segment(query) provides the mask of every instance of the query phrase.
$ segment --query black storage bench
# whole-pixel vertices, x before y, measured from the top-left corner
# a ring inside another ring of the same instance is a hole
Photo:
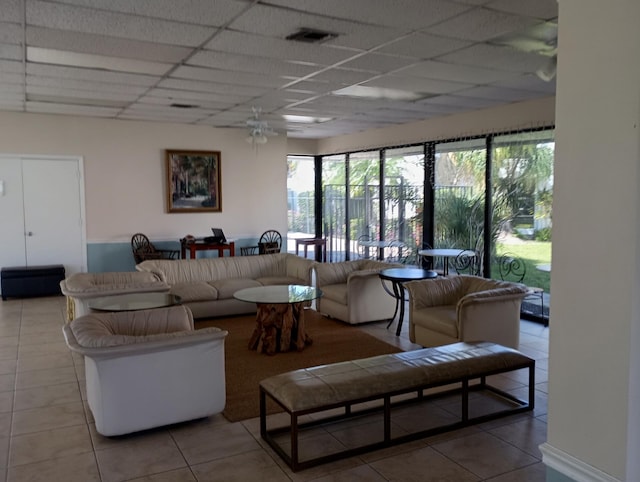
[[[45,265],[47,266],[11,267],[3,267],[0,271],[2,297],[3,301],[10,297],[18,297],[16,298],[42,296],[61,295],[60,282],[65,279],[65,270],[63,265]]]

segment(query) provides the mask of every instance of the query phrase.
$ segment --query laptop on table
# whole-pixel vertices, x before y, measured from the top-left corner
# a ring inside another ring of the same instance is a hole
[[[222,229],[218,228],[211,228],[212,232],[212,236],[206,237],[204,240],[205,242],[213,244],[227,244],[227,241]]]

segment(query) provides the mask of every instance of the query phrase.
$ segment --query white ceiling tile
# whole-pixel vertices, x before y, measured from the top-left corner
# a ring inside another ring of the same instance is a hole
[[[0,85],[4,84],[5,85],[10,85],[12,84],[17,85],[21,85],[24,81],[24,75],[20,73],[15,73],[3,71],[0,67]]]
[[[133,94],[108,92],[95,90],[87,91],[70,88],[41,86],[35,85],[27,85],[27,97],[31,94],[35,95],[64,97],[70,99],[87,99],[87,105],[92,100],[96,100],[98,104],[103,100],[121,102],[131,102],[136,100],[137,95]]]
[[[148,98],[162,98],[180,102],[183,101],[196,104],[202,102],[202,103],[209,102],[223,103],[225,102],[233,104],[242,103],[256,96],[253,94],[241,95],[237,93],[233,94],[230,92],[224,93],[221,88],[219,92],[198,92],[187,90],[180,90],[168,88],[154,88],[139,100],[144,101]]]
[[[114,117],[118,113],[119,109],[93,106],[86,106],[70,104],[61,104],[46,102],[32,102],[28,101],[26,104],[26,111],[34,113],[48,113],[74,115],[85,115],[95,117]]]
[[[35,27],[28,27],[27,32],[27,39],[28,45],[51,49],[84,53],[97,54],[104,56],[128,58],[165,63],[173,63],[180,62],[193,52],[192,48],[174,46],[157,43],[118,38],[106,35],[99,35],[63,30]]]
[[[181,90],[192,92],[212,93],[229,95],[246,96],[255,96],[264,94],[264,89],[253,86],[241,86],[230,84],[225,84],[210,82],[205,82],[176,79],[164,79],[157,86],[163,88]]]
[[[501,102],[493,99],[485,98],[462,97],[455,95],[442,95],[444,96],[439,96],[422,101],[427,105],[433,105],[456,106],[462,108],[465,110],[473,110],[495,106],[501,104]]]
[[[439,94],[450,93],[472,87],[472,84],[429,79],[420,77],[416,77],[387,75],[375,79],[362,84],[369,86],[403,90],[413,92],[427,94]]]
[[[360,70],[377,73],[386,73],[412,65],[417,62],[415,58],[407,58],[384,54],[373,53],[369,53],[344,63],[339,66],[346,68]]]
[[[528,74],[530,75],[522,75],[506,80],[492,83],[491,86],[501,88],[520,90],[525,90],[545,93],[550,95],[554,95],[556,85],[555,78],[549,82],[542,81],[537,75]]]
[[[359,84],[378,75],[370,72],[338,68],[333,68],[317,73],[310,78],[315,81],[320,81],[337,83],[346,85]]]
[[[287,84],[291,81],[279,77],[247,72],[235,72],[224,70],[197,67],[181,66],[171,73],[171,78],[218,82],[231,84],[255,86],[267,88],[277,88]]]
[[[0,59],[5,60],[23,60],[23,51],[22,47],[18,45],[8,44],[4,44],[0,43]]]
[[[284,60],[305,62],[318,65],[332,65],[352,57],[358,52],[324,45],[308,44],[254,35],[232,31],[224,31],[206,45],[206,49],[249,55],[259,56]]]
[[[11,44],[22,44],[23,40],[22,35],[23,30],[21,25],[14,23],[0,22],[0,43]]]
[[[539,92],[507,89],[490,86],[479,86],[467,90],[456,92],[456,96],[495,100],[505,102],[513,102],[531,99],[540,97],[545,95]]]
[[[24,71],[24,65],[21,61],[5,60],[0,60],[0,71],[7,73],[20,73]]]
[[[95,70],[64,66],[50,65],[27,63],[27,74],[33,78],[38,77],[51,77],[63,79],[70,79],[105,82],[127,85],[151,86],[158,82],[160,77],[153,76]]]
[[[507,47],[484,44],[477,44],[470,47],[448,55],[442,56],[439,60],[444,62],[464,64],[485,68],[495,69],[513,72],[529,73],[534,72],[544,62],[545,57],[535,54],[518,51]]]
[[[478,84],[489,83],[511,78],[518,75],[510,72],[491,70],[478,67],[433,61],[425,61],[413,65],[396,72],[397,75],[410,75],[457,82],[470,82]]]
[[[92,92],[103,92],[120,93],[133,96],[138,96],[144,94],[149,88],[145,86],[141,86],[103,82],[82,80],[63,79],[52,77],[38,77],[28,76],[28,85],[33,86],[46,87],[64,89],[72,89],[80,91],[84,91],[86,96]]]
[[[486,41],[491,39],[508,33],[520,31],[525,29],[536,23],[534,19],[526,17],[521,17],[505,13],[482,8],[478,8],[467,11],[459,16],[424,30],[430,33],[437,35],[448,36],[475,41]]]
[[[27,4],[27,22],[32,25],[49,28],[120,37],[145,41],[188,46],[198,46],[207,40],[218,29],[194,25],[149,18],[121,13],[115,13],[68,5],[34,0],[30,0]]]
[[[119,12],[136,16],[143,16],[218,27],[225,24],[247,7],[247,3],[235,0],[182,0],[178,1],[172,0],[86,0],[65,0],[66,3],[78,6],[90,7],[105,11]]]
[[[402,56],[413,57],[417,59],[428,59],[461,49],[472,44],[472,42],[465,40],[461,40],[417,32],[382,47],[376,51],[380,52],[389,53]]]
[[[558,0],[538,0],[534,1],[528,0],[493,0],[486,4],[488,8],[514,14],[529,16],[545,20],[549,20],[557,18],[558,14]]]
[[[38,47],[27,47],[27,61],[37,63],[43,63],[77,67],[102,69],[112,71],[153,75],[163,75],[172,68],[171,64],[166,63],[152,62],[136,59],[132,59],[74,52],[42,48]]]
[[[23,17],[22,10],[23,0],[2,0],[2,6],[0,9],[0,21],[4,22],[21,23]]]
[[[418,29],[430,25],[436,24],[446,19],[458,15],[470,7],[455,2],[443,0],[353,0],[349,1],[339,0],[270,0],[271,4],[284,6],[301,11],[342,18],[369,24],[404,28],[408,30]]]
[[[10,83],[3,85],[3,87],[1,93],[7,94],[11,96],[12,98],[16,95],[24,95],[24,87],[22,84],[16,83]]]
[[[189,65],[207,67],[231,71],[249,72],[270,75],[275,75],[297,77],[303,77],[316,71],[321,67],[312,65],[304,64],[269,58],[247,55],[232,54],[225,52],[220,52],[208,50],[202,50],[192,56],[186,64]]]

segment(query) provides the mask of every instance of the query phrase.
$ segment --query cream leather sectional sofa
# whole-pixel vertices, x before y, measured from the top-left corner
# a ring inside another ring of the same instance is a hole
[[[317,262],[287,253],[279,253],[266,255],[175,260],[147,260],[137,265],[136,269],[140,272],[153,275],[161,282],[169,286],[171,293],[180,296],[183,304],[190,308],[195,318],[203,318],[252,313],[256,311],[256,304],[236,300],[232,294],[241,289],[269,285],[281,285],[292,284],[311,285],[313,268]]]

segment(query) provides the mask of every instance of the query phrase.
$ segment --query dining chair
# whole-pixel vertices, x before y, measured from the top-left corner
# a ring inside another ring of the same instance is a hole
[[[503,253],[498,259],[498,268],[500,276],[503,281],[514,281],[523,284],[526,274],[526,265],[522,259],[510,253]],[[544,313],[544,289],[540,287],[535,287],[526,285],[528,292],[523,301],[530,300],[540,301],[540,317],[546,326],[548,326],[548,319]]]
[[[132,236],[131,243],[134,259],[137,264],[150,259],[179,259],[180,251],[178,250],[159,249],[154,246],[146,235],[141,233],[137,233]]]

